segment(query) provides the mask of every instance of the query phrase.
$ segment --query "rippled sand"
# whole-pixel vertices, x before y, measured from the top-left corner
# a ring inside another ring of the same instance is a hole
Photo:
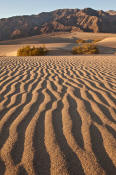
[[[27,57],[23,58],[11,57],[0,57],[0,175],[66,175],[116,175],[116,56],[59,56],[53,57],[47,56],[45,57]]]

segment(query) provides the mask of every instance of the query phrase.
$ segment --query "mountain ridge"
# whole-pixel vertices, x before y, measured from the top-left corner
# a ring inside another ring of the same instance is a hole
[[[110,10],[109,11],[97,10],[91,8],[77,9],[59,9],[49,12],[43,12],[39,14],[35,15],[14,16],[14,17],[0,19],[0,41],[14,39],[25,37],[39,35],[46,33],[59,32],[71,32],[75,31],[84,32],[91,32],[98,33],[96,32],[109,33],[116,33],[116,11]]]

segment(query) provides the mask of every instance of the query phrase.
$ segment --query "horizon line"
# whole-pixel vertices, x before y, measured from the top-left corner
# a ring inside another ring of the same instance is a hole
[[[1,19],[5,19],[15,17],[27,16],[38,15],[42,13],[46,13],[49,12],[47,13],[52,12],[57,10],[70,9],[68,10],[73,9],[77,9],[81,10],[89,8],[97,11],[101,11],[99,10],[106,12],[110,11],[114,11],[115,13],[116,10],[114,10],[108,9],[110,10],[97,9],[90,7],[87,7],[83,8],[63,8],[53,9],[55,10],[42,11],[38,13],[32,14],[34,13],[30,14],[18,14],[10,16],[4,17],[0,17],[0,21]]]

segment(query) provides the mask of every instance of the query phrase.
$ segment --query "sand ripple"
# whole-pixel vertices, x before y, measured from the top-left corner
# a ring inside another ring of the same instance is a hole
[[[74,56],[60,56],[52,57],[48,56],[46,57],[21,58],[13,57],[1,57],[0,60],[0,175],[50,175],[116,175],[116,56],[82,56],[78,57]]]

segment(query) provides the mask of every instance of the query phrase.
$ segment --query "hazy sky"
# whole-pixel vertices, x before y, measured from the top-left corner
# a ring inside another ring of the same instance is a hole
[[[49,11],[61,8],[83,8],[90,7],[96,9],[109,10],[116,10],[116,0],[0,0],[0,18],[8,17],[12,16],[28,14],[27,15],[33,14],[37,14],[44,11]]]

